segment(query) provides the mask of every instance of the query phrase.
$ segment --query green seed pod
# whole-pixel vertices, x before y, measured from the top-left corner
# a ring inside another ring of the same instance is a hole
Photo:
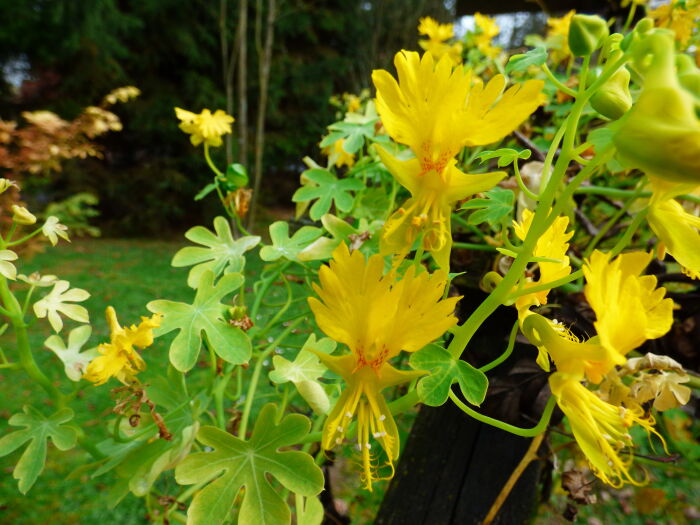
[[[572,17],[569,33],[569,46],[572,52],[576,56],[588,56],[601,46],[609,34],[609,30],[606,22],[603,18],[593,15],[585,15],[577,14]]]
[[[630,73],[624,66],[614,73],[608,81],[597,91],[592,96],[590,100],[591,106],[602,115],[612,120],[616,120],[623,116],[632,106],[632,99],[629,90]]]

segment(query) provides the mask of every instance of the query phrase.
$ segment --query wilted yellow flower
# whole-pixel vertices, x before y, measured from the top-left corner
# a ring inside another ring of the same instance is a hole
[[[383,162],[399,183],[411,192],[412,197],[388,219],[381,240],[382,254],[406,254],[421,233],[424,250],[431,251],[437,263],[443,268],[448,268],[451,243],[450,215],[453,203],[475,193],[488,190],[506,175],[502,172],[468,175],[456,168],[455,156],[463,147],[489,144],[501,139],[519,126],[542,102],[542,80],[531,80],[514,86],[503,93],[506,81],[503,75],[496,75],[486,86],[461,67],[454,68],[445,56],[436,63],[431,53],[426,52],[421,59],[416,52],[400,51],[395,58],[399,83],[385,70],[374,70],[372,77],[377,90],[377,108],[385,128],[393,139],[410,147],[416,157],[405,161],[394,157],[379,145],[377,150]]]
[[[126,102],[134,98],[138,97],[141,93],[139,89],[133,86],[124,86],[114,90],[104,97],[104,103],[112,105],[118,102]]]
[[[120,326],[114,308],[110,306],[106,309],[106,316],[110,331],[110,343],[99,344],[98,350],[101,355],[92,360],[88,365],[83,377],[97,385],[103,384],[112,377],[116,377],[120,381],[125,384],[133,381],[135,375],[146,367],[145,363],[134,347],[145,349],[153,343],[153,328],[160,326],[161,318],[160,314],[154,314],[151,318],[143,317],[141,322],[138,326],[134,325],[124,328]]]
[[[355,159],[354,154],[348,153],[344,150],[345,139],[339,139],[333,144],[322,149],[322,153],[328,157],[330,165],[338,167],[346,166],[350,168],[354,165]]]
[[[640,407],[620,407],[604,401],[582,384],[579,377],[560,372],[550,375],[549,382],[553,395],[557,398],[557,403],[568,419],[576,441],[587,459],[595,475],[605,482],[615,487],[619,487],[626,483],[639,485],[643,483],[633,478],[629,471],[634,457],[628,453],[621,457],[622,450],[633,445],[632,438],[629,432],[630,427],[636,423],[642,426],[648,432],[654,432],[653,427],[654,420],[650,417],[645,418]]]
[[[329,449],[342,442],[353,419],[357,418],[357,445],[362,457],[363,479],[366,488],[371,490],[373,480],[377,478],[377,465],[373,465],[370,438],[376,440],[385,451],[393,474],[393,462],[399,454],[399,435],[391,413],[381,393],[383,389],[409,381],[424,373],[398,370],[387,362],[402,351],[415,352],[440,336],[457,321],[453,313],[458,297],[441,299],[448,280],[446,271],[439,271],[431,275],[426,272],[416,275],[412,265],[400,281],[393,272],[384,276],[384,257],[375,254],[367,260],[361,252],[356,251],[351,254],[345,244],[341,244],[334,252],[329,266],[322,266],[319,272],[320,286],[314,284],[314,289],[320,299],[308,298],[318,326],[330,337],[348,346],[350,353],[340,356],[330,356],[321,352],[315,353],[327,367],[342,377],[347,385],[328,417],[323,432],[322,445],[324,449]]]
[[[428,36],[428,40],[419,40],[419,44],[423,50],[430,52],[436,59],[440,59],[443,55],[447,55],[454,64],[459,64],[462,60],[462,45],[458,42],[451,44],[446,42],[454,36],[453,24],[441,24],[430,17],[424,17],[419,20],[418,33]]]
[[[20,189],[17,183],[13,180],[4,178],[0,178],[0,193],[3,193],[12,186],[18,190]]]
[[[478,12],[474,14],[475,24],[479,31],[475,37],[474,40],[478,48],[484,55],[492,58],[498,55],[501,49],[491,45],[492,39],[499,34],[500,30],[494,19]]]
[[[226,113],[222,110],[217,110],[212,114],[209,109],[204,109],[201,113],[197,114],[180,108],[175,108],[176,116],[181,122],[179,126],[181,130],[190,135],[190,139],[193,145],[197,146],[203,142],[208,145],[214,147],[218,147],[222,145],[222,136],[232,132],[231,124],[234,122],[234,118]]]
[[[552,60],[556,64],[571,57],[572,55],[568,42],[569,31],[572,18],[576,14],[575,10],[571,10],[563,16],[559,18],[551,17],[547,20],[548,29],[546,38],[550,52],[550,56]]]

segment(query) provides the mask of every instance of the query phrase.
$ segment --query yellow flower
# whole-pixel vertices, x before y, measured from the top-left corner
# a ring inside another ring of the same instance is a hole
[[[232,132],[231,124],[234,122],[234,118],[226,113],[222,110],[217,110],[212,114],[209,109],[205,109],[199,114],[194,113],[180,108],[175,108],[176,116],[181,122],[179,126],[182,131],[191,135],[190,140],[195,147],[203,142],[208,145],[214,147],[218,147],[222,145],[222,136]]]
[[[338,139],[333,145],[322,148],[322,153],[329,157],[329,165],[339,167],[346,166],[350,168],[354,165],[355,159],[354,154],[347,153],[344,148],[345,139]]]
[[[556,281],[569,275],[571,271],[570,260],[566,254],[569,246],[568,242],[574,231],[566,232],[570,220],[565,215],[556,218],[552,224],[538,240],[532,256],[553,259],[559,262],[538,262],[540,276],[537,281],[529,280],[525,283],[526,288]],[[549,290],[544,290],[536,293],[520,296],[516,301],[516,307],[520,311],[524,308],[546,304]],[[535,215],[528,209],[523,209],[522,218],[520,222],[513,221],[514,230],[518,238],[524,241]]]
[[[693,34],[697,29],[700,17],[700,3],[696,0],[687,0],[684,2],[676,1],[672,1],[648,12],[648,16],[655,20],[655,26],[668,28],[674,31],[676,40],[680,43],[683,48],[687,46]]]
[[[423,246],[443,269],[448,267],[451,244],[450,216],[453,203],[472,194],[490,189],[506,175],[503,171],[469,176],[456,168],[455,156],[463,147],[490,144],[509,134],[529,116],[542,101],[542,80],[532,80],[513,86],[504,93],[505,78],[498,74],[485,86],[459,66],[453,70],[450,60],[444,57],[436,63],[431,53],[426,52],[421,59],[416,52],[400,51],[395,57],[399,83],[385,70],[375,70],[372,75],[377,91],[377,108],[385,128],[393,139],[410,147],[416,157],[405,161],[394,157],[378,145],[377,150],[384,164],[399,182],[410,191],[412,196],[387,222],[381,240],[381,250],[383,254],[408,252],[419,235],[423,234]]]
[[[133,98],[137,97],[142,93],[139,89],[133,86],[124,86],[114,90],[104,97],[104,103],[112,105],[118,102],[126,102]]]
[[[611,352],[617,352],[622,357],[648,340],[660,337],[670,330],[673,319],[673,301],[669,298],[663,299],[666,291],[664,287],[656,288],[657,280],[654,275],[640,275],[652,259],[652,254],[638,251],[622,254],[611,261],[609,255],[595,250],[583,268],[584,276],[587,282],[584,293],[596,316],[595,327],[602,345]]]
[[[576,14],[575,10],[571,10],[561,18],[550,17],[547,21],[548,29],[546,40],[551,51],[550,56],[553,62],[557,64],[571,57],[572,55],[568,42],[569,31],[572,17]]]
[[[640,275],[650,260],[652,255],[642,252],[633,252],[621,255],[611,262],[608,254],[595,250],[583,269],[587,283],[584,289],[585,295],[596,316],[595,327],[598,335],[583,343],[565,329],[537,314],[526,312],[521,321],[523,330],[528,339],[541,351],[537,363],[548,371],[547,355],[555,362],[557,370],[584,378],[584,374],[592,382],[597,384],[613,368],[626,362],[626,354],[648,340],[660,337],[670,330],[673,319],[673,300],[664,297],[665,288],[656,288],[657,279],[653,276]]]
[[[476,27],[480,30],[474,40],[479,50],[486,56],[493,58],[499,54],[500,48],[490,45],[493,38],[499,34],[500,30],[499,26],[496,23],[495,19],[488,17],[477,12],[474,15]]]
[[[98,349],[101,355],[92,360],[87,366],[84,378],[98,385],[104,384],[111,377],[115,377],[124,384],[134,380],[134,376],[145,368],[145,363],[134,347],[145,349],[153,343],[153,328],[160,326],[161,318],[160,314],[154,314],[151,318],[143,317],[141,322],[138,326],[134,325],[124,328],[120,326],[114,308],[109,306],[106,311],[106,317],[111,332],[110,343],[104,343],[99,345]]]
[[[644,483],[634,479],[629,472],[632,462],[632,454],[627,454],[624,458],[620,456],[622,449],[633,446],[632,438],[628,429],[636,423],[644,427],[647,432],[654,432],[652,426],[654,422],[652,416],[645,418],[640,407],[622,407],[605,402],[594,393],[581,384],[580,377],[560,372],[550,375],[549,384],[559,406],[569,421],[571,429],[578,444],[588,461],[594,474],[603,481],[615,487],[619,487],[626,483],[640,485]]]
[[[309,303],[318,325],[329,337],[348,346],[350,353],[341,356],[317,355],[328,368],[342,377],[347,385],[328,417],[323,432],[322,445],[325,450],[341,443],[353,419],[357,418],[357,448],[361,451],[364,485],[371,490],[373,480],[377,478],[377,467],[372,460],[370,437],[378,442],[387,454],[389,466],[393,472],[393,462],[399,454],[399,437],[396,425],[381,393],[383,389],[409,381],[423,374],[423,372],[398,370],[387,362],[402,351],[415,352],[440,336],[457,321],[453,313],[458,297],[442,299],[447,280],[447,272],[439,271],[431,275],[425,272],[415,276],[413,265],[399,281],[394,273],[384,274],[384,257],[375,254],[367,260],[358,250],[351,254],[344,243],[335,250],[329,266],[322,266],[319,272],[320,285],[313,285],[319,299],[309,297]]]
[[[456,65],[461,63],[462,59],[462,47],[461,43],[448,44],[446,41],[454,37],[453,24],[440,24],[431,17],[424,17],[419,20],[418,30],[420,34],[428,36],[428,40],[419,40],[419,45],[426,51],[430,52],[434,57],[438,59],[445,55]]]

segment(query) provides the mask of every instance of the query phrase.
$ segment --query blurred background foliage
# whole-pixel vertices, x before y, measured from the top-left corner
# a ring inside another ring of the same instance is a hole
[[[214,200],[194,203],[191,197],[209,180],[196,152],[178,130],[172,107],[179,106],[193,110],[226,108],[220,28],[224,8],[223,28],[231,46],[239,21],[238,2],[155,0],[1,0],[0,5],[0,69],[0,119],[17,120],[21,112],[47,108],[69,120],[117,86],[136,85],[143,93],[138,99],[117,109],[125,131],[100,139],[106,150],[105,159],[69,161],[61,173],[30,179],[37,200],[49,202],[87,191],[98,196],[101,203],[98,224],[106,234],[141,236],[181,231],[193,223],[205,221],[217,211]],[[334,93],[357,92],[368,85],[372,68],[388,66],[396,48],[418,48],[416,26],[419,16],[429,15],[447,20],[454,9],[439,0],[282,0],[277,2],[266,114],[265,179],[260,198],[268,207],[288,202],[298,182],[302,156],[318,154],[317,143],[336,111],[327,101]],[[267,3],[253,0],[247,4],[247,71],[248,135],[253,136],[259,89],[258,65],[261,25],[265,23]],[[234,89],[234,116],[239,119],[239,93]],[[244,162],[252,169],[252,145]]]

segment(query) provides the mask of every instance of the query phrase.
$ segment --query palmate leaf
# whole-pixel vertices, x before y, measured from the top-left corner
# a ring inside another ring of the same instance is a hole
[[[244,441],[224,431],[212,426],[201,427],[196,439],[214,451],[191,454],[176,467],[175,473],[176,481],[183,486],[214,480],[195,494],[187,514],[187,525],[217,525],[229,518],[238,494],[245,487],[237,520],[240,525],[288,525],[291,521],[291,513],[286,503],[273,488],[267,478],[268,473],[287,489],[299,495],[309,497],[317,495],[323,488],[323,473],[309,454],[294,450],[279,452],[279,448],[296,444],[308,433],[310,422],[307,417],[297,414],[286,415],[276,426],[277,410],[273,404],[267,404],[262,409],[257,419],[252,435],[248,441]]]
[[[293,202],[303,202],[317,200],[311,207],[309,214],[313,220],[318,220],[324,215],[328,213],[333,202],[339,211],[348,212],[352,209],[354,202],[354,196],[349,192],[364,189],[364,183],[356,179],[339,179],[329,171],[324,169],[309,169],[303,173],[314,185],[303,186],[296,191],[292,198]]]
[[[469,200],[460,208],[461,210],[476,209],[467,219],[468,224],[479,224],[485,222],[491,225],[496,225],[500,223],[513,212],[514,206],[514,194],[511,190],[495,187],[485,193],[486,198],[478,198]]]
[[[10,425],[25,427],[0,438],[0,458],[11,453],[27,442],[29,443],[13,471],[13,477],[19,481],[18,485],[20,493],[25,494],[29,491],[44,468],[47,451],[47,438],[51,438],[56,448],[62,451],[68,450],[75,446],[77,439],[76,429],[63,425],[73,419],[74,413],[70,408],[64,408],[47,418],[41,413],[29,406],[23,406],[24,413],[13,414],[8,421]]]
[[[204,246],[200,247],[189,246],[181,249],[174,256],[171,264],[175,267],[193,266],[189,273],[187,282],[190,287],[196,288],[204,271],[211,270],[217,278],[223,272],[230,273],[243,271],[245,264],[244,253],[253,248],[261,241],[259,236],[245,236],[234,240],[228,221],[219,215],[214,220],[215,233],[202,226],[196,226],[185,232],[185,237],[191,241]]]
[[[289,224],[285,221],[278,221],[269,226],[270,237],[272,242],[272,246],[264,246],[260,251],[260,258],[265,261],[275,261],[282,257],[291,260],[295,260],[298,253],[308,246],[319,237],[324,232],[319,228],[308,226],[303,226],[290,237],[289,234]]]
[[[150,312],[163,314],[163,318],[160,326],[154,330],[154,335],[159,336],[175,330],[180,331],[171,344],[169,354],[170,361],[177,370],[185,373],[192,368],[197,361],[202,344],[202,333],[206,334],[207,342],[219,357],[228,362],[235,364],[247,362],[251,354],[251,344],[249,338],[240,328],[233,326],[226,321],[225,316],[228,307],[221,303],[222,298],[240,287],[244,280],[241,273],[230,273],[225,275],[214,285],[214,273],[207,269],[201,276],[193,304],[189,304],[165,300],[156,300],[146,304]]]
[[[421,401],[430,406],[441,406],[447,400],[449,391],[453,383],[458,382],[465,399],[475,405],[479,405],[483,402],[488,386],[488,380],[485,374],[464,361],[453,357],[443,348],[435,344],[431,344],[410,356],[409,364],[413,369],[430,371],[430,375],[426,376],[420,380],[417,386],[417,391]]]

